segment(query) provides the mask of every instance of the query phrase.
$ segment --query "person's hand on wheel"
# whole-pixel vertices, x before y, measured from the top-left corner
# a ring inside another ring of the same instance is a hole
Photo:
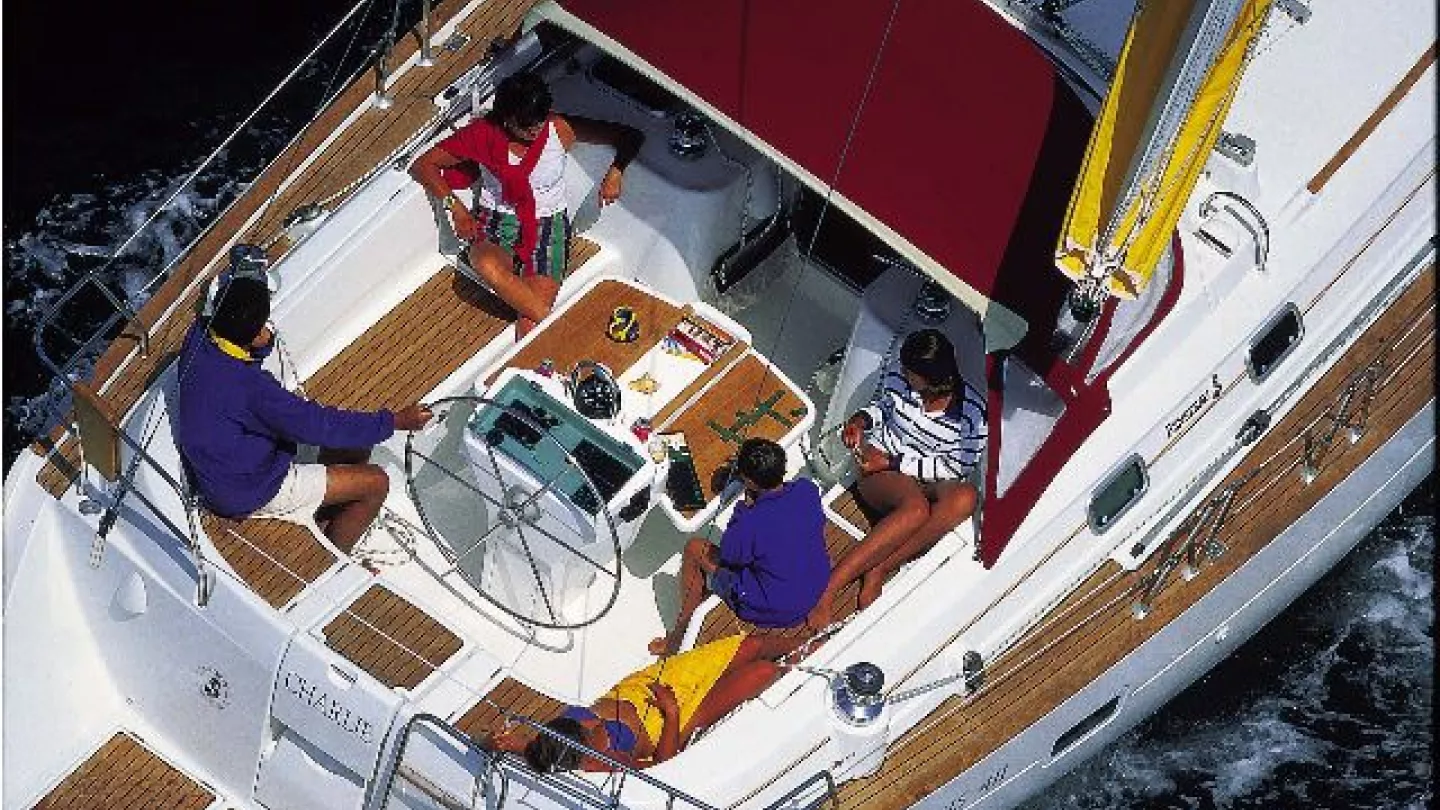
[[[405,407],[394,414],[394,423],[397,430],[413,431],[424,427],[433,416],[432,411],[424,405],[417,403]]]

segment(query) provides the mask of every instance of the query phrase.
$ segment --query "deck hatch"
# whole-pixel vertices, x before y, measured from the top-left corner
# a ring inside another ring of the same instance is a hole
[[[1148,476],[1143,458],[1133,455],[1105,479],[1092,496],[1087,512],[1089,525],[1094,534],[1102,534],[1140,499],[1148,488]]]
[[[1290,355],[1299,344],[1304,334],[1303,323],[1299,309],[1292,303],[1287,303],[1284,309],[1268,321],[1251,343],[1246,358],[1247,369],[1253,381],[1258,384],[1264,381],[1283,360]]]
[[[346,610],[326,625],[323,632],[326,644],[387,686],[414,689],[434,671],[444,665],[463,645],[462,640],[438,621],[410,602],[384,587],[373,585]]]

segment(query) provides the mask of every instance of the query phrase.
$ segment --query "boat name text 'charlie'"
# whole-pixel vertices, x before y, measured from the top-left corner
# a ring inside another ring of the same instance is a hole
[[[288,691],[345,731],[357,735],[365,745],[373,742],[372,724],[332,698],[316,684],[308,681],[298,673],[292,671],[285,674],[284,685]]]

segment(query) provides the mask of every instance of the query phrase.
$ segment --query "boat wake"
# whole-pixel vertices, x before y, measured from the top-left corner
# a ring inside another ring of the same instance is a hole
[[[1124,808],[1425,808],[1432,804],[1431,766],[1434,647],[1433,628],[1434,478],[1416,491],[1325,578],[1221,665],[1104,753],[1062,778],[1027,807]]]
[[[259,160],[222,156],[174,199],[169,198],[190,174],[186,168],[172,171],[152,170],[94,191],[58,195],[36,213],[33,226],[5,239],[5,395],[4,462],[7,469],[21,448],[43,428],[65,396],[63,384],[45,385],[51,376],[34,352],[33,334],[40,319],[73,284],[87,273],[97,272],[110,289],[133,307],[139,307],[151,292],[145,285],[155,274],[170,264],[220,211],[246,189],[247,183],[239,179],[253,176],[262,166]],[[61,327],[75,342],[55,330],[47,351],[58,362],[102,324],[110,309],[78,300],[64,309]],[[256,154],[273,152],[287,135],[281,127],[270,130],[249,130],[246,135],[259,142]],[[155,221],[106,268],[110,256],[163,204]],[[225,133],[216,131],[199,138],[199,142],[217,142]],[[84,374],[100,347],[76,371]]]

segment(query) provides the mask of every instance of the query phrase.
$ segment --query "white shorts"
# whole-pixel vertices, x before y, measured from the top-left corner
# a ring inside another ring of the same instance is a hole
[[[279,519],[294,523],[309,524],[313,522],[315,512],[322,506],[327,486],[327,466],[316,463],[294,463],[290,467],[276,495],[267,503],[253,513],[252,517]]]

